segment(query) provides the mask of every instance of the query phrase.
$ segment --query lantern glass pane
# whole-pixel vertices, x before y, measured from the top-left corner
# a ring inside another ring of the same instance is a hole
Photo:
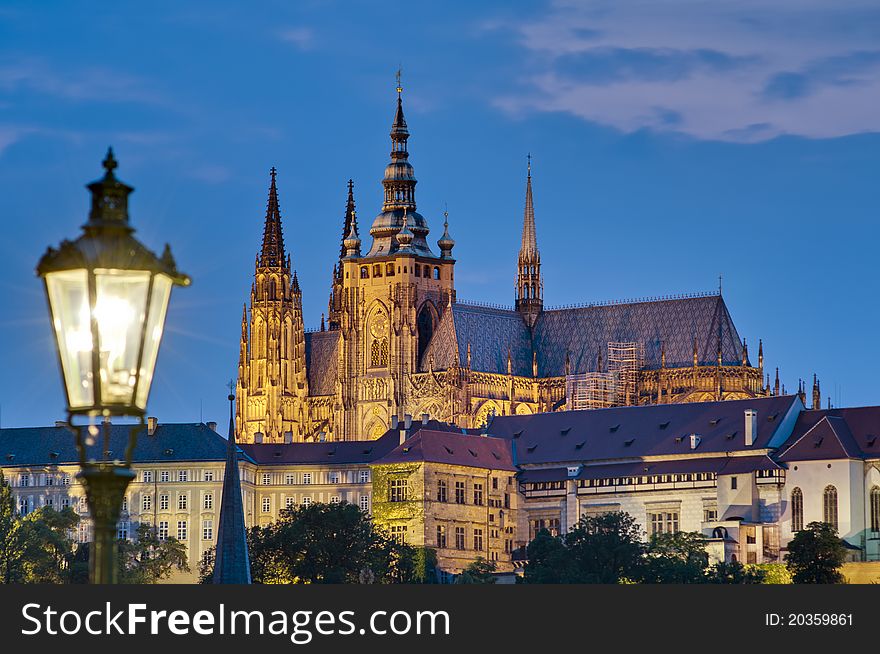
[[[94,389],[92,371],[92,360],[93,340],[91,330],[90,307],[88,288],[88,275],[85,269],[51,272],[45,277],[55,333],[70,409],[87,408],[94,404]]]
[[[131,405],[137,376],[137,370],[142,340],[142,331],[145,318],[147,293],[151,274],[147,271],[136,271],[112,269],[95,269],[95,285],[96,295],[93,313],[98,328],[100,360],[101,405]]]
[[[145,332],[145,339],[136,402],[138,407],[145,410],[155,368],[159,347],[163,332],[167,308],[169,303],[172,281],[167,275],[157,274],[154,279]]]

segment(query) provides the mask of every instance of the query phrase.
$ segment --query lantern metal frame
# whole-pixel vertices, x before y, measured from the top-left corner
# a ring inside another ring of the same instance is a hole
[[[92,208],[82,234],[74,241],[64,240],[58,248],[49,247],[37,266],[37,275],[42,278],[52,323],[57,356],[67,403],[68,425],[74,435],[81,469],[77,477],[83,484],[95,532],[90,554],[90,583],[115,583],[117,579],[116,548],[116,529],[126,488],[136,474],[130,469],[138,433],[145,428],[146,405],[155,371],[155,359],[149,372],[149,379],[141,379],[148,323],[159,316],[150,312],[163,311],[160,327],[164,328],[165,314],[173,285],[190,285],[190,278],[178,271],[168,244],[160,258],[131,235],[134,231],[128,221],[127,198],[134,189],[117,180],[114,173],[117,163],[110,148],[103,163],[106,172],[104,177],[86,186],[92,194]],[[96,273],[100,270],[149,273],[137,346],[134,382],[128,401],[110,401],[101,374],[100,326],[96,308],[98,293]],[[88,306],[88,327],[91,338],[91,404],[74,403],[69,385],[74,377],[67,374],[72,361],[64,361],[64,351],[72,360],[71,354],[59,342],[64,327],[53,303],[48,276],[68,271],[85,271]],[[138,422],[131,426],[123,460],[110,458],[111,416],[133,416]],[[163,307],[152,307],[154,286],[158,275],[165,275],[170,282]],[[103,419],[103,435],[99,457],[89,457],[89,451],[97,442],[100,429],[96,423],[98,417]],[[157,359],[162,332],[155,339],[153,356]],[[142,384],[149,384],[143,396],[142,406],[137,405]],[[89,424],[74,425],[74,418],[89,418]]]

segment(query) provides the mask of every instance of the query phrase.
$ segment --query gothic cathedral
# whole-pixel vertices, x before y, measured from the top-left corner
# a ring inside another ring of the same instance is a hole
[[[720,292],[636,302],[597,304],[561,309],[545,309],[532,194],[531,164],[528,168],[521,250],[518,255],[514,307],[505,309],[458,301],[454,285],[453,239],[449,235],[447,218],[435,252],[428,243],[429,223],[417,210],[414,173],[407,150],[409,135],[399,86],[391,136],[392,149],[383,180],[384,202],[369,231],[369,243],[361,239],[350,180],[339,258],[333,269],[327,320],[318,331],[304,331],[301,288],[284,245],[275,169],[272,169],[262,246],[256,260],[249,307],[243,313],[237,386],[236,431],[241,443],[374,439],[407,416],[428,417],[472,428],[486,423],[492,416],[637,404],[747,398],[772,394],[768,377],[765,384],[761,347],[757,367],[751,365],[745,341],[741,341]]]

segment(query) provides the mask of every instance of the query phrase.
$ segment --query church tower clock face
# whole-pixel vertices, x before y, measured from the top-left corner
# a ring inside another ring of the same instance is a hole
[[[387,319],[384,314],[378,312],[372,319],[370,323],[370,332],[373,338],[379,339],[387,333]]]

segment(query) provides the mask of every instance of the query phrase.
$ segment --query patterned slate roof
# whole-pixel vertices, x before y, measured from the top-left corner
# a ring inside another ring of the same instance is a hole
[[[421,370],[427,370],[429,355],[433,355],[435,368],[444,369],[455,363],[465,367],[467,360],[467,345],[471,344],[471,368],[479,372],[507,373],[507,351],[511,352],[512,370],[515,375],[531,376],[533,351],[536,355],[539,377],[561,376],[565,374],[565,359],[568,352],[573,374],[595,371],[600,352],[607,368],[609,342],[637,342],[644,346],[644,365],[649,368],[659,367],[662,341],[666,349],[667,367],[685,367],[693,364],[693,341],[696,336],[699,365],[716,364],[719,333],[721,339],[723,364],[731,365],[741,364],[742,350],[741,342],[722,295],[705,296],[549,310],[540,313],[532,335],[517,311],[474,306],[458,302],[446,310],[421,362]]]
[[[858,407],[850,408],[805,411],[801,413],[790,437],[780,450],[779,459],[785,462],[810,460],[880,458],[880,407]]]
[[[306,363],[310,395],[315,396],[334,394],[338,368],[338,355],[339,331],[334,331],[309,332],[305,333]]]
[[[590,461],[608,461],[653,456],[675,456],[740,451],[744,452],[779,446],[788,438],[797,412],[804,407],[796,396],[778,396],[746,400],[620,407],[615,408],[535,414],[528,416],[496,416],[487,429],[491,436],[508,438],[515,442],[517,464],[541,464]],[[752,446],[744,446],[745,409],[755,409],[758,413],[758,432]],[[700,435],[699,445],[692,450],[690,444],[690,434]]]
[[[385,455],[399,444],[399,431],[390,430],[378,439],[366,441],[343,441],[278,444],[241,444],[241,449],[260,465],[287,465],[344,464],[367,464]]]
[[[227,440],[203,424],[159,424],[153,436],[148,436],[145,428],[139,432],[133,458],[135,463],[198,461],[222,461],[226,460]],[[78,463],[74,434],[65,427],[4,428],[0,432],[0,466],[31,466]],[[110,448],[112,458],[123,458],[128,442],[131,425],[113,424],[110,429]]]

